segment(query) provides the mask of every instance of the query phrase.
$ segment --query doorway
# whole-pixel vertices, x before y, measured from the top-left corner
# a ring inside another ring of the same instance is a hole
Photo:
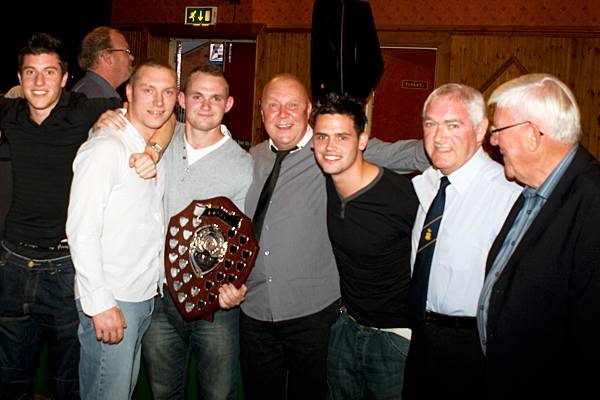
[[[422,139],[422,123],[421,118],[423,105],[427,97],[435,87],[436,63],[437,49],[431,48],[382,47],[381,49],[384,60],[384,71],[373,94],[371,132],[373,136],[390,142],[402,139]]]
[[[223,122],[228,128],[232,134],[233,139],[245,149],[250,147],[252,136],[252,128],[256,45],[255,41],[247,40],[233,40],[173,39],[172,44],[175,48],[175,57],[178,82],[182,83],[189,72],[197,66],[210,63],[219,66],[222,70],[230,86],[230,95],[234,97],[234,107],[225,115]],[[184,116],[183,110],[178,109],[178,120],[183,121]]]

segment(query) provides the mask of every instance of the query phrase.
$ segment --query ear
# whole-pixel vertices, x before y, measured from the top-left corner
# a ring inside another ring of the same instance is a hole
[[[360,151],[364,151],[366,149],[369,139],[369,135],[366,133],[368,132],[363,132],[359,134],[358,139],[358,147]]]
[[[178,102],[179,106],[183,109],[185,109],[185,93],[182,91],[181,90],[178,94]]]
[[[65,72],[63,75],[61,82],[61,88],[64,88],[66,85],[68,78],[68,72]]]
[[[475,128],[476,137],[476,141],[478,145],[481,145],[483,142],[488,129],[489,124],[489,120],[485,117],[482,122]]]
[[[229,112],[232,107],[233,107],[234,102],[234,98],[232,96],[228,96],[227,100],[226,101],[225,113]]]
[[[20,72],[17,73],[19,84],[22,85],[22,80]]]
[[[133,102],[132,101],[133,89],[130,83],[129,82],[126,86],[126,96],[129,103]]]
[[[526,137],[525,135],[526,146],[529,151],[533,152],[537,151],[541,144],[541,136],[536,128],[533,124],[529,124],[529,127],[527,128]]]

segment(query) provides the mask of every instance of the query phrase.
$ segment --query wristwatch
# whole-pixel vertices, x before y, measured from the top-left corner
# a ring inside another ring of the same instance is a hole
[[[161,157],[163,152],[163,149],[161,145],[155,142],[148,142],[147,145],[147,147],[149,147],[153,150],[158,154],[158,159],[160,160]]]

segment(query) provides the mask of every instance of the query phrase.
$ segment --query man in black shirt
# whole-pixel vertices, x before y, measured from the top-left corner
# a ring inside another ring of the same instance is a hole
[[[417,206],[416,196],[408,179],[364,160],[362,156],[368,141],[368,134],[364,130],[367,119],[361,104],[349,98],[332,94],[322,102],[318,103],[313,114],[314,127],[313,146],[316,159],[327,176],[327,218],[328,230],[340,277],[343,311],[331,329],[327,370],[328,385],[332,399],[401,398],[405,359],[409,345],[407,323],[405,316],[405,301],[410,275],[410,239]]]
[[[54,398],[63,399],[78,398],[78,375],[79,345],[77,337],[78,315],[74,300],[74,273],[65,232],[65,224],[72,173],[72,163],[78,148],[87,138],[90,127],[105,110],[121,106],[121,99],[87,99],[82,95],[63,91],[68,77],[67,66],[60,41],[43,33],[33,35],[20,51],[18,75],[25,99],[0,99],[0,128],[8,140],[12,159],[13,185],[12,202],[6,218],[4,239],[0,246],[0,392],[4,398],[32,398],[34,373],[38,354],[45,340],[49,345],[49,368],[54,384]],[[133,160],[138,172],[146,161],[143,157]]]

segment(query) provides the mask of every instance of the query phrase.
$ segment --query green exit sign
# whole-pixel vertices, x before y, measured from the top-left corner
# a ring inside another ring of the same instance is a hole
[[[215,25],[217,21],[217,7],[186,7],[185,25],[204,26]]]

